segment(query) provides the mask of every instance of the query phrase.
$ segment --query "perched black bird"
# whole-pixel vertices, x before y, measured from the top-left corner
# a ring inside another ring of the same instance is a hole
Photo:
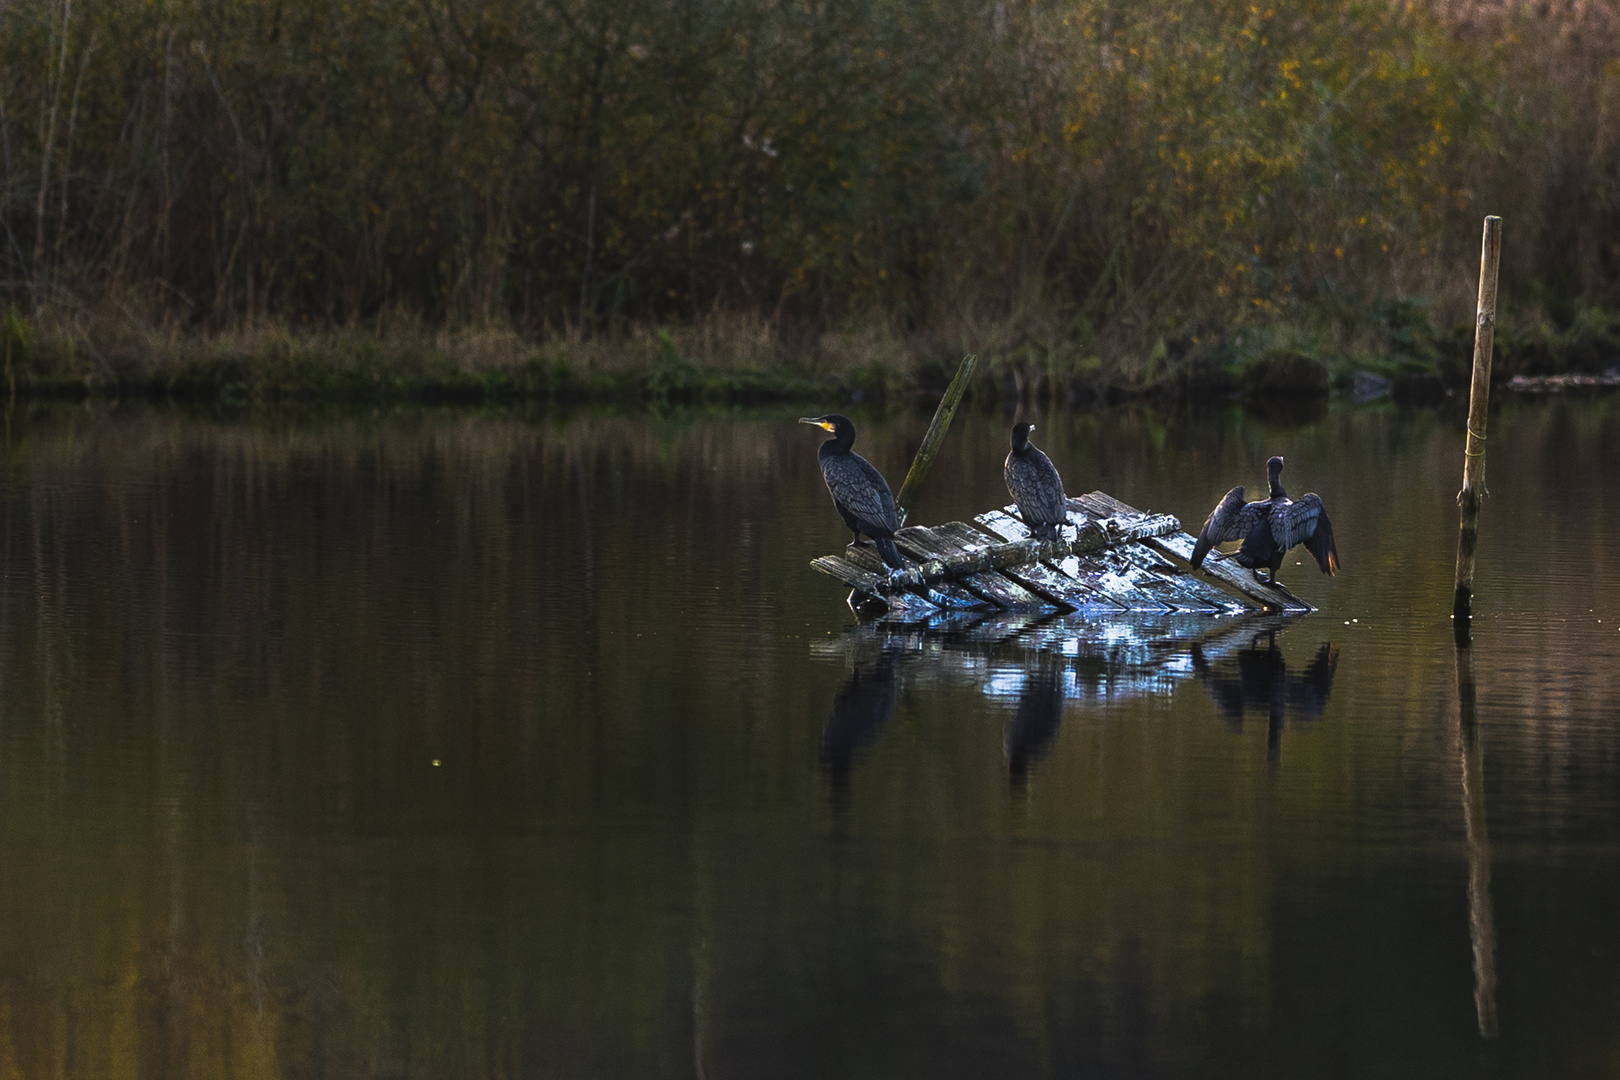
[[[1240,486],[1229,491],[1207,518],[1198,537],[1190,561],[1196,569],[1214,545],[1233,540],[1243,541],[1234,558],[1246,568],[1267,567],[1272,583],[1287,551],[1303,543],[1325,574],[1336,575],[1339,565],[1331,524],[1319,495],[1308,493],[1297,502],[1290,500],[1279,479],[1285,459],[1274,455],[1267,463],[1270,498],[1245,504],[1245,490]]]
[[[1007,487],[1018,506],[1025,523],[1037,539],[1054,540],[1059,538],[1058,526],[1066,522],[1066,503],[1061,476],[1046,454],[1029,444],[1028,437],[1035,425],[1025,422],[1013,424],[1011,435],[1011,449],[1005,460],[1004,476]]]
[[[800,423],[813,425],[833,433],[833,438],[822,443],[818,455],[823,476],[838,512],[855,537],[852,543],[859,544],[862,533],[873,540],[884,563],[894,571],[906,568],[892,538],[900,525],[895,499],[879,470],[851,450],[856,435],[854,425],[846,416],[830,414],[821,417],[799,419]]]

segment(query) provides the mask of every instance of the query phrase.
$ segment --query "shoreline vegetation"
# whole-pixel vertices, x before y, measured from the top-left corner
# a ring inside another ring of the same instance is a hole
[[[366,328],[297,333],[281,329],[207,337],[172,335],[110,349],[66,334],[42,335],[14,309],[0,318],[0,393],[15,398],[100,399],[131,397],[239,404],[282,401],[384,402],[747,403],[822,400],[855,403],[938,397],[955,371],[961,354],[871,335],[829,336],[801,359],[784,359],[758,330],[725,337],[682,329],[527,343],[509,330],[418,332],[390,337]],[[1211,363],[1207,354],[1187,355],[1187,341],[1158,344],[1153,378],[1141,379],[1140,366],[1092,358],[1077,364],[1043,364],[1015,351],[983,356],[967,393],[975,399],[1078,406],[1136,400],[1176,403],[1190,401],[1320,399],[1336,392],[1419,405],[1436,403],[1469,385],[1473,328],[1462,325],[1443,335],[1424,328],[1420,350],[1324,355],[1283,328],[1252,327],[1232,343],[1222,364]],[[1620,314],[1583,312],[1571,328],[1497,329],[1492,382],[1528,392],[1620,385]]]
[[[974,394],[1036,401],[1321,396],[1333,389],[1430,401],[1467,381],[1481,217],[1505,218],[1495,376],[1602,377],[1620,365],[1620,0],[1504,5],[1475,0],[1305,0],[1283,7],[1240,0],[948,0],[847,5],[745,0],[700,6],[590,0],[234,0],[229,4],[43,1],[0,9],[0,392],[13,396],[146,396],[227,400],[330,399],[712,401],[893,398],[938,393],[965,352],[982,357]]]

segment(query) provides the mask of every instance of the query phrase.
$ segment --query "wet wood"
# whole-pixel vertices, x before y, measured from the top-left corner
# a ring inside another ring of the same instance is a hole
[[[1312,609],[1281,586],[1262,585],[1248,570],[1214,560],[1207,561],[1205,575],[1192,574],[1188,561],[1194,542],[1173,516],[1146,513],[1099,491],[1069,501],[1069,522],[1060,540],[1041,540],[1032,536],[1011,507],[978,515],[973,522],[948,522],[931,527],[909,526],[895,534],[906,568],[891,574],[871,545],[850,547],[841,555],[815,559],[811,565],[855,590],[850,605],[863,615],[884,609],[907,614],[980,607],[1006,611],[1177,612],[1215,614],[1260,609],[1301,613]]]
[[[1485,486],[1485,448],[1501,237],[1501,218],[1493,215],[1485,217],[1477,304],[1476,333],[1462,489],[1459,493],[1460,519],[1455,575],[1453,618],[1460,621],[1470,619],[1480,503],[1487,493]]]
[[[1145,545],[1164,555],[1173,556],[1178,564],[1185,564],[1188,574],[1202,574],[1227,587],[1242,597],[1269,609],[1281,611],[1309,611],[1313,608],[1282,585],[1263,583],[1256,578],[1253,571],[1212,553],[1197,572],[1191,569],[1190,560],[1195,541],[1189,534],[1179,533],[1154,536],[1144,541]],[[1128,521],[1148,517],[1145,513],[1102,492],[1096,491],[1069,501],[1082,512],[1105,518]]]
[[[1193,571],[1189,564],[1195,541],[1193,537],[1182,534],[1153,538],[1144,543],[1163,554],[1173,556],[1187,565],[1189,574],[1196,573],[1203,574],[1228,587],[1236,594],[1267,609],[1281,611],[1309,611],[1313,608],[1281,584],[1273,585],[1258,581],[1253,570],[1241,566],[1225,558],[1216,558],[1213,552],[1198,571]]]
[[[1033,562],[1022,566],[1001,571],[1029,589],[1072,610],[1098,609],[1116,611],[1130,610],[1119,598],[1104,595],[1073,576],[1063,573],[1049,562]],[[1031,534],[1023,522],[1000,510],[978,515],[973,522],[999,541],[1015,541],[1029,538]]]
[[[1163,612],[1177,609],[1173,598],[1154,586],[1153,582],[1134,580],[1140,574],[1133,568],[1123,565],[1115,549],[1092,552],[1082,557],[1072,555],[1048,564],[1059,578],[1070,582],[1070,595],[1078,599],[1096,597],[1095,601],[1124,610],[1144,612]],[[981,526],[1011,538],[1029,536],[1027,526],[1003,511],[979,516],[976,520]],[[1092,529],[1102,528],[1096,523],[1087,523]]]
[[[933,528],[909,527],[901,530],[896,536],[896,543],[919,554],[926,560],[936,561],[953,568],[964,568],[982,550],[969,547],[948,532],[948,525]],[[973,572],[959,572],[953,576],[955,582],[972,593],[1004,609],[1021,610],[1040,608],[1045,602],[1042,598],[989,568]]]
[[[1036,582],[1026,584],[1027,576],[1020,572],[1030,566],[1041,566],[1040,562],[1003,567],[996,574],[1022,591],[1037,598],[1039,602],[1066,610],[1074,610],[1078,605],[1072,602],[1066,591],[1049,590],[1030,586]],[[994,546],[1002,542],[1000,538],[972,525],[961,522],[951,522],[939,527],[938,531],[950,537],[966,551],[975,552]]]
[[[852,595],[848,598],[849,606],[862,617],[879,614],[927,615],[940,607],[922,594],[925,590],[885,595],[881,586],[888,569],[873,544],[869,543],[847,546],[841,557],[825,557],[813,561],[812,566],[836,577],[852,588]],[[835,573],[832,566],[842,562]]]

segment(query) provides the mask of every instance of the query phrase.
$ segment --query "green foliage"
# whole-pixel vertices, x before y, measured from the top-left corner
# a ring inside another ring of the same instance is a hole
[[[7,308],[3,321],[0,325],[0,355],[3,359],[3,373],[8,393],[14,396],[19,372],[27,369],[31,354],[31,329],[20,314],[16,306],[12,305]]]
[[[666,401],[673,397],[679,399],[689,398],[700,385],[700,380],[695,366],[678,351],[673,338],[668,331],[660,331],[656,338],[655,361],[646,381],[646,395],[655,401]]]
[[[559,0],[174,0],[41,1],[0,7],[2,291],[28,311],[77,320],[87,311],[188,329],[347,327],[400,311],[431,326],[510,326],[527,337],[703,322],[722,312],[752,312],[807,333],[874,318],[958,346],[993,335],[1044,378],[1069,379],[1086,356],[1115,355],[1124,381],[1150,386],[1218,335],[1272,320],[1339,324],[1341,338],[1373,318],[1396,350],[1430,350],[1399,305],[1429,295],[1442,322],[1461,313],[1483,212],[1505,212],[1511,230],[1503,297],[1528,298],[1560,326],[1620,293],[1620,41],[1578,27],[1582,14],[1455,15],[1377,0],[1304,0],[1287,8],[1229,0],[800,3]],[[695,393],[698,388],[659,351],[652,395]]]

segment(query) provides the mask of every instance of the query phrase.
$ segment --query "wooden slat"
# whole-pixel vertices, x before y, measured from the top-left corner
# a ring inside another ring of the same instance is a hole
[[[896,535],[896,543],[908,568],[916,569],[938,579],[918,586],[908,587],[904,591],[925,595],[932,603],[942,607],[966,609],[1000,605],[964,588],[955,582],[945,579],[946,567],[933,565],[943,560],[943,556],[907,542],[902,536],[906,530]],[[893,591],[892,586],[884,585],[885,595]],[[874,548],[874,557],[881,561]]]
[[[1270,609],[1282,611],[1311,611],[1315,609],[1282,586],[1265,584],[1255,578],[1253,571],[1227,559],[1206,558],[1199,572],[1227,586],[1237,593]],[[1147,545],[1164,554],[1173,555],[1190,566],[1190,560],[1195,541],[1190,535],[1182,533],[1144,541]]]
[[[1144,512],[1129,505],[1100,490],[1069,499],[1071,514],[1077,504],[1081,512],[1095,519],[1114,518],[1123,521],[1149,516]]]
[[[1255,579],[1252,571],[1221,559],[1206,559],[1201,569],[1211,577],[1269,608],[1288,611],[1310,611],[1315,609],[1282,586],[1266,585]],[[1146,516],[1143,512],[1101,491],[1093,491],[1077,500],[1086,511],[1123,520]],[[1195,540],[1184,532],[1177,535],[1159,537],[1146,541],[1147,545],[1162,553],[1174,555],[1190,566],[1190,556]]]
[[[1148,514],[1098,490],[1069,500],[1069,522],[1061,540],[1043,541],[1033,538],[1011,508],[979,515],[973,524],[952,521],[930,528],[914,526],[900,531],[895,540],[906,558],[906,569],[892,576],[871,544],[847,548],[842,555],[816,559],[811,565],[861,593],[878,597],[905,612],[986,607],[1028,612],[1052,607],[1099,612],[1232,611],[1257,604],[1273,610],[1298,612],[1314,610],[1282,586],[1270,586],[1255,580],[1251,572],[1223,560],[1207,560],[1202,574],[1191,573],[1188,560],[1194,543],[1173,516]]]
[[[891,589],[887,582],[887,568],[873,544],[847,546],[842,557],[823,557],[812,562],[813,567],[838,578],[855,590],[877,598],[888,606],[890,614],[921,615],[938,609],[939,605],[914,592]],[[866,576],[857,580],[841,567],[821,564],[828,559],[844,562]]]
[[[954,543],[961,551],[971,554],[981,552],[996,545],[993,538],[963,522],[948,522],[933,529],[934,534]],[[1017,610],[1039,609],[1070,605],[1063,601],[1055,601],[1037,591],[1028,589],[1005,569],[993,573],[1003,587],[1024,599],[1013,607]]]
[[[992,572],[980,572],[955,576],[955,583],[972,593],[1005,609],[1026,609],[1044,606],[1045,601],[1000,575]],[[939,530],[913,526],[901,530],[896,535],[896,542],[915,557],[920,556],[925,560],[939,560],[948,564],[959,557],[971,553]]]
[[[1164,591],[1158,595],[1179,597],[1168,601],[1178,610],[1217,612],[1246,607],[1225,592],[1182,572],[1144,542],[1113,549],[1113,553],[1138,566],[1154,580],[1157,588]]]
[[[960,607],[967,610],[976,607],[1005,607],[994,597],[988,597],[962,585],[961,581],[952,580],[944,575],[949,567],[940,567],[940,580],[931,581],[919,590],[942,607]],[[912,526],[912,529],[903,529],[894,535],[894,546],[899,547],[903,559],[914,560],[919,567],[932,572],[933,564],[946,562],[951,552],[937,551],[926,542],[918,543],[919,533],[913,533],[920,526]],[[920,531],[921,536],[927,536],[927,531]]]
[[[879,579],[874,575],[843,558],[835,556],[824,556],[811,561],[811,567],[833,577],[854,589],[876,594],[879,587]]]
[[[1093,590],[1078,580],[1061,572],[1050,562],[1034,562],[1016,569],[1002,571],[1030,589],[1078,610],[1099,609],[1118,611],[1129,610],[1126,604]],[[1031,535],[1025,524],[1005,511],[990,511],[975,517],[975,523],[993,537],[1007,541],[1023,540]]]
[[[1188,600],[1178,592],[1162,588],[1158,583],[1160,578],[1128,562],[1114,549],[1110,548],[1058,560],[1049,565],[1090,592],[1128,611],[1161,613],[1174,610]],[[1021,523],[1013,523],[1018,528],[1024,528]],[[1203,609],[1203,604],[1189,605]],[[1093,517],[1091,528],[1097,523]],[[1003,522],[1003,527],[1014,527]]]
[[[1251,570],[1219,559],[1206,560],[1201,569],[1217,580],[1229,585],[1247,597],[1258,600],[1266,606],[1283,610],[1300,610],[1309,611],[1314,609],[1281,585],[1267,585],[1258,581]],[[1082,505],[1091,510],[1125,518],[1146,516],[1142,512],[1101,491],[1096,491],[1082,497]],[[1151,547],[1189,562],[1195,540],[1184,532],[1176,536],[1163,536],[1148,542]]]

